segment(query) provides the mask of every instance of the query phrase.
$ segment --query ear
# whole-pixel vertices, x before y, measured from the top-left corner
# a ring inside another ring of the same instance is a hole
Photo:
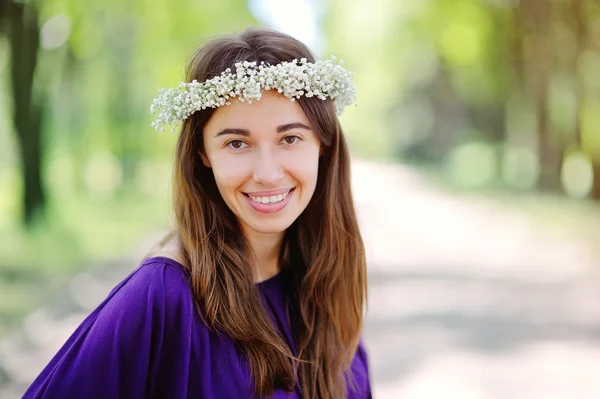
[[[203,163],[207,168],[211,168],[211,166],[210,162],[208,158],[202,151],[198,151],[198,154],[201,158]]]

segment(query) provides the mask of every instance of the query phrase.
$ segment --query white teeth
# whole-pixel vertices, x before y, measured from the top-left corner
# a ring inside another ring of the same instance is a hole
[[[271,196],[267,197],[260,197],[249,195],[249,196],[253,201],[264,204],[270,204],[274,203],[279,202],[285,199],[289,193],[290,192],[285,193]]]

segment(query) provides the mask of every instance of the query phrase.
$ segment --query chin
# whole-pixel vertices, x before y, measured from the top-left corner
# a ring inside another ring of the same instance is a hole
[[[274,221],[264,221],[247,224],[249,228],[258,233],[265,234],[279,234],[285,232],[293,222],[283,221],[278,221],[272,220]]]

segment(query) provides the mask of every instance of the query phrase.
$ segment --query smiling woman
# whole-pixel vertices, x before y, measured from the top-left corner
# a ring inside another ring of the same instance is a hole
[[[269,91],[262,94],[261,100],[252,103],[235,101],[229,106],[218,108],[203,129],[204,151],[200,152],[204,165],[212,170],[221,197],[236,217],[249,241],[251,249],[256,247],[255,241],[271,243],[274,250],[278,248],[285,232],[304,210],[312,197],[317,183],[320,148],[320,140],[310,127],[310,122],[297,101],[293,102],[277,92]],[[271,256],[258,259],[259,271],[261,267],[273,271],[277,271],[277,251],[273,251]]]
[[[134,272],[119,284],[79,327],[28,390],[24,398],[259,398],[371,398],[367,355],[361,338],[366,291],[366,269],[364,248],[355,213],[350,186],[350,157],[336,114],[353,99],[354,88],[345,69],[331,62],[318,62],[303,44],[285,34],[265,29],[251,29],[242,34],[216,38],[197,51],[188,65],[186,84],[160,93],[154,105],[163,108],[154,127],[182,120],[175,155],[173,189],[174,230],[162,242],[158,252],[149,254]]]

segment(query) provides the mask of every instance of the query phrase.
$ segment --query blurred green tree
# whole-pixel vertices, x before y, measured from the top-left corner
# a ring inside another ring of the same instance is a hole
[[[458,0],[405,1],[381,0],[368,3],[357,0],[331,0],[324,22],[329,44],[340,51],[357,73],[356,81],[363,117],[349,112],[351,141],[361,153],[375,146],[379,152],[407,160],[424,162],[448,169],[457,149],[472,142],[483,142],[495,151],[484,151],[492,154],[496,180],[502,179],[507,162],[526,153],[538,164],[533,171],[521,171],[533,175],[532,183],[540,190],[564,194],[564,159],[569,152],[579,151],[592,161],[595,176],[590,195],[600,200],[600,116],[600,80],[597,71],[600,66],[600,2],[593,0]],[[516,149],[520,155],[515,158],[509,153]]]
[[[9,0],[0,0],[0,19],[3,27],[1,33],[8,37],[10,53],[10,72],[12,85],[13,115],[14,130],[16,134],[24,186],[22,203],[23,207],[23,221],[28,225],[32,223],[36,214],[43,211],[46,200],[46,196],[42,180],[42,165],[43,149],[42,145],[44,104],[46,99],[46,93],[43,87],[34,85],[35,75],[38,62],[38,53],[40,36],[39,13],[36,1],[20,2]]]
[[[19,170],[22,178],[22,221],[29,227],[37,214],[43,215],[47,201],[58,187],[67,184],[54,175],[46,175],[46,168],[60,161],[61,168],[74,176],[76,193],[81,194],[90,189],[96,189],[98,175],[90,172],[89,165],[97,154],[115,171],[113,182],[106,187],[119,195],[135,190],[139,161],[156,155],[171,156],[166,149],[171,138],[166,135],[160,136],[150,128],[149,105],[158,88],[176,85],[182,79],[185,60],[202,41],[212,35],[242,30],[257,23],[244,0],[227,0],[216,2],[197,2],[189,0],[142,0],[131,2],[107,0],[91,3],[78,0],[57,0],[35,1],[0,0],[0,34],[6,37],[9,43],[11,91],[14,130],[20,158]]]

